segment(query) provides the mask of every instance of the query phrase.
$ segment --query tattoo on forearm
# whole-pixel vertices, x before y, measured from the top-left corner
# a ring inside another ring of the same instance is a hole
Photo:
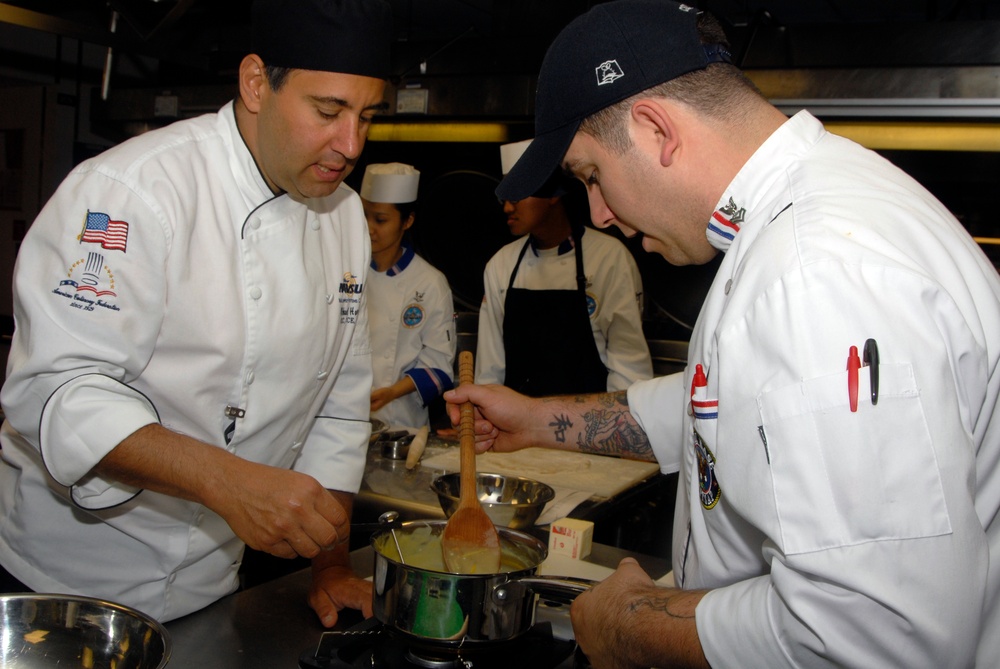
[[[687,592],[670,591],[670,594],[663,596],[651,596],[641,597],[632,601],[629,605],[629,613],[636,613],[643,609],[646,609],[662,613],[671,618],[680,619],[694,619],[694,610],[690,603],[684,600],[692,595]]]
[[[647,460],[653,460],[652,450],[646,435],[629,413],[626,390],[611,393],[543,398],[542,402],[560,402],[564,408],[566,403],[594,405],[595,401],[599,408],[587,410],[581,417],[583,424],[575,433],[576,446],[583,452],[611,455]],[[570,429],[576,427],[572,416],[575,412],[571,408],[569,413],[554,413],[548,426],[552,428],[555,442],[566,443],[568,439],[573,439]]]
[[[597,398],[598,402],[603,406],[610,408],[616,407],[628,407],[627,395],[626,391],[618,391],[613,393],[606,393],[598,395]]]
[[[560,443],[564,443],[566,439],[566,430],[574,425],[573,424],[569,417],[564,414],[555,416],[553,422],[549,422],[549,426],[554,428],[554,433],[556,441]]]
[[[578,446],[581,451],[647,459],[651,457],[652,453],[647,437],[635,422],[628,410],[627,396],[624,390],[614,393],[602,394],[598,396],[598,403],[602,408],[589,411],[583,415],[584,425],[583,432],[578,435]]]

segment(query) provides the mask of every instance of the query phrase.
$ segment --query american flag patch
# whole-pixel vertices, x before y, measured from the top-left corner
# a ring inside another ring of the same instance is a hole
[[[99,243],[103,249],[126,251],[129,223],[122,221],[111,220],[108,214],[88,211],[83,232],[80,238],[80,242]]]

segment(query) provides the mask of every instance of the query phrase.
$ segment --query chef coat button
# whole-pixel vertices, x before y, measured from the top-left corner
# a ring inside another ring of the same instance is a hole
[[[251,370],[247,372],[246,377],[246,384],[248,385],[252,385],[254,381],[255,377],[253,370]]]
[[[255,286],[250,289],[250,295],[252,299],[257,300],[261,298],[262,294],[262,290],[259,287]]]
[[[200,512],[197,516],[195,521],[196,525],[200,525],[203,523],[204,519],[204,514]]]
[[[321,371],[319,372],[318,372],[316,377],[318,380],[322,380],[326,378],[329,374],[329,372],[327,371]]]
[[[291,450],[297,452],[302,449],[302,442],[296,442],[291,445]]]
[[[386,351],[382,354],[384,359],[389,359],[394,353],[394,351]]]
[[[320,223],[318,219],[314,219],[310,222],[310,226],[313,230],[318,231],[320,228]]]
[[[330,294],[326,294],[325,297],[327,304],[332,304],[332,303],[334,299],[334,295]]]
[[[728,279],[725,285],[724,292],[727,296],[729,293],[733,282],[732,279]]]
[[[253,230],[257,230],[260,228],[261,224],[260,220],[255,218],[256,219],[252,219],[249,223],[249,227]]]

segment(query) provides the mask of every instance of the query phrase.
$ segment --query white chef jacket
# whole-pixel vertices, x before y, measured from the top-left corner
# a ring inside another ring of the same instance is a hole
[[[389,403],[373,415],[394,429],[422,427],[429,424],[427,404],[452,387],[456,340],[452,294],[446,276],[406,246],[401,260],[384,272],[371,268],[367,283],[374,377],[373,388],[380,388],[392,385],[406,374],[415,382],[416,390]]]
[[[14,279],[15,332],[2,399],[7,421],[3,427],[0,478],[0,563],[33,589],[98,596],[135,607],[160,620],[172,619],[203,607],[235,589],[243,545],[219,515],[196,503],[130,487],[89,474],[94,465],[123,439],[147,424],[157,423],[256,462],[308,473],[328,488],[354,492],[360,487],[367,447],[371,368],[367,318],[362,300],[371,246],[359,197],[345,185],[328,197],[303,203],[271,193],[237,130],[232,103],[220,111],[133,138],[74,169],[36,219],[20,249]]]
[[[650,353],[642,329],[643,294],[641,277],[634,258],[623,244],[608,234],[585,227],[583,237],[583,260],[591,325],[597,349],[608,370],[608,391],[623,390],[635,381],[650,379],[653,373]],[[488,262],[484,272],[484,295],[479,317],[476,363],[476,382],[503,384],[505,376],[505,354],[503,336],[505,300],[510,278],[526,240],[522,237],[501,248]],[[571,238],[554,249],[537,249],[533,244],[523,258],[514,282],[514,288],[564,290],[578,290],[575,253]]]
[[[687,372],[639,384],[628,390],[631,410],[648,434],[663,471],[681,470],[673,549],[675,579],[686,588],[713,588],[695,610],[699,637],[712,667],[1000,667],[1000,619],[998,615],[1000,528],[994,519],[1000,508],[1000,279],[980,249],[951,214],[916,182],[874,153],[825,131],[817,120],[803,111],[784,124],[751,158],[727,189],[710,225],[709,239],[726,253],[693,332]],[[861,349],[868,337],[877,341],[880,362],[877,404],[871,401],[870,367],[860,369],[857,411],[850,411],[847,363],[851,345]],[[703,365],[708,382],[687,411],[695,364]]]

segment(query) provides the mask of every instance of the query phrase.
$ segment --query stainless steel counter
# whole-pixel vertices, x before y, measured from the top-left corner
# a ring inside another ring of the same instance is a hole
[[[181,669],[209,668],[220,669],[295,669],[303,652],[314,652],[324,630],[306,600],[311,581],[309,568],[229,596],[200,611],[166,624],[173,645],[169,667]],[[664,560],[595,544],[589,562],[613,568],[626,556],[635,557],[654,579],[668,572],[670,565]],[[370,546],[352,552],[351,559],[357,574],[369,576],[374,566]],[[336,629],[346,629],[361,621],[360,613],[349,611],[344,613]]]

